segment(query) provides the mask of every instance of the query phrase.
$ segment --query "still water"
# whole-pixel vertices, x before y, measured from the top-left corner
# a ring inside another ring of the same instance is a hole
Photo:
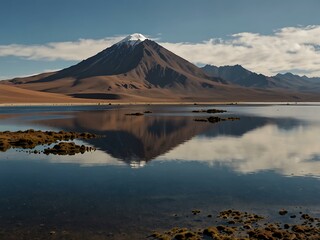
[[[206,226],[212,224],[216,219],[206,218],[208,214],[216,215],[219,211],[232,208],[264,214],[270,219],[277,218],[276,214],[279,209],[285,208],[293,213],[303,211],[319,217],[320,211],[320,105],[256,105],[198,106],[121,106],[69,107],[0,107],[0,131],[33,129],[46,130],[59,130],[96,133],[102,137],[77,142],[96,147],[98,151],[72,156],[59,156],[27,153],[12,149],[6,152],[0,152],[0,238],[8,236],[15,237],[23,236],[44,238],[52,233],[67,233],[82,239],[143,239],[154,230],[168,229],[175,226],[192,227]],[[193,110],[207,109],[212,107],[228,111],[217,116],[241,118],[237,121],[227,121],[214,124],[206,122],[195,122],[194,118],[209,117],[208,113],[194,113]],[[128,116],[124,114],[151,111],[143,116]],[[192,216],[192,209],[200,209],[202,213],[198,216]]]

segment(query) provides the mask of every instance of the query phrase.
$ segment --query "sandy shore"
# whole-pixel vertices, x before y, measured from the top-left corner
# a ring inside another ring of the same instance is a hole
[[[233,106],[240,105],[319,105],[320,102],[267,102],[269,101],[263,102],[212,102],[214,101],[202,102],[160,102],[157,101],[153,102],[138,102],[118,101],[105,101],[101,102],[70,102],[48,103],[27,103],[29,102],[23,103],[0,103],[0,107],[31,106],[96,106],[119,105],[174,105],[235,105]]]
[[[202,105],[223,105],[230,104],[230,102],[113,102],[109,101],[111,102],[84,102],[86,103],[81,102],[77,102],[53,103],[0,103],[0,107],[17,106],[93,106],[120,105],[193,105],[197,104]],[[242,103],[238,103],[236,104],[240,104]]]

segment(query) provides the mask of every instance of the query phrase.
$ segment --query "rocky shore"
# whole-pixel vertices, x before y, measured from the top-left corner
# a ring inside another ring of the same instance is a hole
[[[296,240],[300,239],[319,240],[320,232],[320,219],[301,212],[299,216],[290,214],[285,210],[280,210],[278,214],[284,218],[282,222],[269,222],[265,217],[252,213],[238,211],[230,209],[219,213],[217,217],[222,222],[218,224],[197,229],[192,229],[180,227],[176,227],[163,232],[155,232],[148,237],[149,239],[160,240],[201,240],[205,239],[226,240],[247,240],[251,239],[256,240]],[[296,222],[293,224],[286,223],[285,218],[296,218]],[[201,214],[201,210],[192,210],[193,215]]]

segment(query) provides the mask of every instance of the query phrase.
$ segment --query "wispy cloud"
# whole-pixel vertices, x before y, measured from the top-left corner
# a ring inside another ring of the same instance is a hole
[[[96,40],[92,39],[81,39],[77,41],[71,42],[54,42],[42,45],[20,45],[16,44],[6,45],[0,45],[0,57],[10,56],[14,56],[23,58],[31,60],[46,60],[50,61],[61,60],[79,61],[91,56],[104,49],[119,41],[124,37],[113,37]]]
[[[264,35],[256,33],[244,32],[235,34],[226,39],[220,39],[214,38],[198,43],[190,43],[184,42],[178,43],[162,42],[159,39],[159,43],[173,52],[196,64],[212,64],[218,66],[240,64],[249,69],[256,72],[268,75],[273,75],[279,72],[291,71],[297,73],[306,74],[310,76],[320,76],[320,25],[301,27],[289,27],[276,30],[272,35]],[[0,45],[0,57],[10,56],[14,56],[32,60],[65,60],[80,61],[93,55],[123,38],[123,36],[117,36],[97,40],[91,39],[82,39],[72,42],[55,42],[42,45]]]

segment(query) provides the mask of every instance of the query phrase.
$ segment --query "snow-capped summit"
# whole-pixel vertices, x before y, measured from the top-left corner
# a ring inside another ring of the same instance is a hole
[[[119,45],[124,43],[129,44],[133,46],[139,44],[141,42],[145,41],[147,38],[143,35],[139,33],[136,33],[132,34],[128,36],[116,44]]]

